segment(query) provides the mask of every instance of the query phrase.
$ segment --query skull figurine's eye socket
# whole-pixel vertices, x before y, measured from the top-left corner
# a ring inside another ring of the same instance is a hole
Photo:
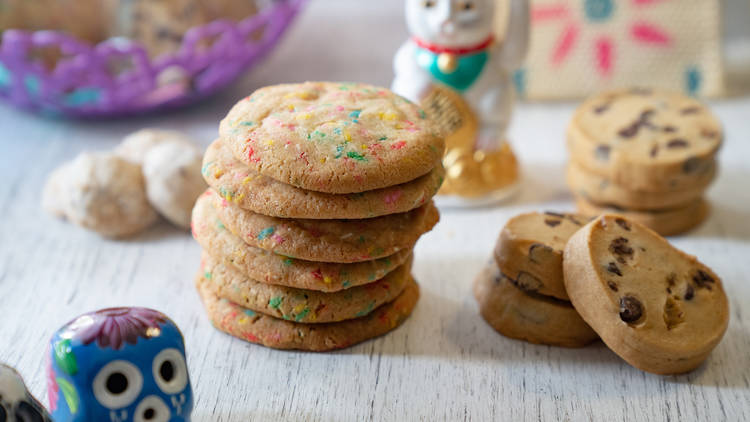
[[[153,364],[153,375],[159,388],[166,394],[175,394],[184,390],[188,382],[188,374],[185,360],[182,353],[174,348],[169,348],[161,351],[154,359]]]
[[[24,401],[19,403],[15,411],[15,417],[18,422],[43,422],[44,418],[38,409],[29,403]],[[0,416],[0,421],[6,420]]]
[[[135,410],[133,418],[133,422],[166,422],[170,420],[171,416],[170,410],[163,400],[157,396],[152,395],[144,398],[138,405]]]
[[[435,6],[435,0],[424,0],[422,3],[423,7],[426,8],[431,8]]]
[[[143,383],[143,377],[139,369],[131,363],[121,360],[115,360],[104,366],[97,374],[93,382],[93,392],[98,402],[103,406],[110,409],[118,409],[130,405],[137,397],[140,393]]]

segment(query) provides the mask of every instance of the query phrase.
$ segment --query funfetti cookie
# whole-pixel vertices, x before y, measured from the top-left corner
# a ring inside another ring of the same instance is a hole
[[[566,288],[573,304],[582,317],[599,335],[608,347],[633,366],[656,374],[674,374],[689,371],[700,365],[721,339],[728,325],[729,305],[720,278],[710,269],[695,258],[676,249],[658,234],[639,224],[614,215],[602,215],[572,236],[566,246],[563,261]]]
[[[700,198],[717,173],[715,169],[709,172],[693,187],[682,190],[676,190],[665,192],[651,192],[626,189],[602,176],[584,169],[575,162],[569,162],[566,173],[567,184],[574,193],[592,203],[608,204],[632,210],[660,210],[684,206]]]
[[[216,210],[218,217],[226,227],[243,239],[247,244],[289,257],[311,261],[348,263],[366,261],[385,257],[406,249],[411,249],[422,234],[432,229],[439,219],[439,214],[432,201],[424,206],[405,213],[395,214],[364,220],[319,220],[285,219],[267,216],[244,210],[225,200],[209,188],[197,201],[206,202]]]
[[[586,216],[549,212],[544,213],[532,212],[519,215],[509,220],[501,231],[495,250],[495,258],[503,273],[518,284],[524,290],[564,300],[569,300],[563,283],[562,265],[563,251],[568,238],[590,220]]]
[[[261,88],[235,105],[220,125],[220,134],[237,159],[245,163],[254,171],[287,184],[314,191],[341,194],[367,191],[405,183],[429,173],[442,159],[444,143],[432,123],[418,106],[384,88],[361,84],[349,84],[322,82],[308,82],[300,84],[287,84]]]
[[[193,236],[205,251],[227,265],[236,269],[249,278],[265,283],[325,292],[334,292],[376,281],[406,262],[411,254],[411,249],[400,251],[390,256],[374,260],[348,264],[305,261],[288,257],[247,245],[242,239],[231,233],[218,217],[215,209],[206,202],[197,202],[192,215],[192,230]]]
[[[694,228],[703,222],[709,214],[710,207],[707,201],[700,198],[678,208],[648,211],[636,211],[624,209],[611,205],[597,204],[580,197],[576,197],[576,204],[579,213],[595,216],[607,213],[620,215],[628,219],[645,225],[663,236],[669,236],[682,234]]]
[[[598,336],[581,318],[570,303],[546,296],[522,291],[506,276],[502,274],[495,262],[489,262],[474,281],[474,295],[479,304],[480,314],[495,330],[508,337],[527,341],[533,343],[569,347],[582,347],[596,340]]]
[[[715,154],[722,143],[723,135],[720,123],[707,107],[695,99],[681,95],[648,90],[625,90],[605,93],[589,98],[577,110],[568,128],[568,143],[572,158],[587,170],[601,175],[626,189],[659,192],[690,189],[700,184],[714,168]]]
[[[225,199],[236,204],[241,208],[265,215],[286,218],[323,219],[362,219],[409,211],[425,204],[436,194],[444,179],[445,171],[441,164],[437,165],[427,174],[411,181],[402,184],[365,192],[349,194],[332,194],[307,190],[283,183],[254,171],[247,165],[235,159],[223,140],[219,139],[209,146],[204,156],[202,174],[207,183]]]
[[[337,292],[327,293],[268,284],[255,281],[245,276],[235,269],[223,264],[204,252],[202,256],[201,269],[204,278],[208,281],[206,286],[219,297],[228,300],[253,311],[278,318],[303,323],[319,323],[336,322],[365,316],[380,306],[393,300],[400,294],[411,279],[411,259],[378,281]]]
[[[359,318],[332,323],[318,324],[304,324],[271,317],[242,307],[225,299],[221,299],[212,292],[202,274],[197,275],[197,287],[209,317],[215,327],[231,335],[247,341],[278,349],[293,349],[313,351],[327,351],[348,347],[369,339],[377,337],[395,329],[406,320],[414,308],[419,296],[419,288],[412,278],[400,295],[394,300]]]

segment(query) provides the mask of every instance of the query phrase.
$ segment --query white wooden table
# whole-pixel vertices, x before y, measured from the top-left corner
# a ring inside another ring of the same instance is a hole
[[[418,244],[414,272],[422,287],[422,297],[412,317],[393,334],[336,353],[317,354],[276,351],[236,340],[211,328],[191,282],[199,261],[199,248],[189,235],[165,224],[129,241],[109,241],[45,215],[38,204],[46,173],[81,150],[110,148],[125,134],[146,125],[182,129],[209,143],[216,134],[218,122],[236,99],[265,84],[308,79],[359,80],[388,85],[391,77],[390,56],[406,35],[400,16],[401,0],[366,2],[316,0],[276,54],[238,85],[198,107],[166,115],[120,121],[76,122],[43,119],[0,104],[0,359],[18,368],[35,394],[46,399],[43,362],[46,342],[55,329],[80,313],[108,306],[135,305],[157,308],[174,318],[185,334],[195,399],[195,421],[298,420],[623,420],[750,420],[750,164],[750,100],[748,96],[711,103],[726,126],[727,140],[720,156],[723,171],[708,195],[715,207],[709,220],[690,235],[672,239],[677,246],[697,256],[722,276],[731,301],[731,320],[726,336],[704,365],[688,375],[669,377],[651,375],[630,367],[601,344],[578,350],[531,345],[499,336],[479,316],[470,288],[472,279],[489,256],[498,231],[509,217],[527,210],[572,210],[572,201],[563,183],[563,166],[566,159],[562,134],[573,105],[520,105],[510,133],[525,172],[522,194],[502,208],[443,213],[442,222]],[[326,52],[319,48],[330,40],[340,41],[340,48]]]

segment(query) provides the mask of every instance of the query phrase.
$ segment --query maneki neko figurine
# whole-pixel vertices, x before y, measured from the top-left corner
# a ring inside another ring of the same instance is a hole
[[[192,391],[186,365],[183,337],[176,325],[161,312],[144,308],[110,308],[82,315],[64,326],[53,335],[50,346],[48,366],[48,392],[51,415],[56,422],[172,422],[189,421],[193,405]]]
[[[440,192],[442,203],[461,205],[483,204],[503,199],[514,191],[518,180],[518,166],[514,155],[507,142],[506,135],[514,100],[511,74],[520,65],[526,53],[529,35],[529,0],[510,0],[506,33],[502,40],[496,40],[494,32],[495,0],[406,0],[406,14],[407,24],[412,37],[397,51],[394,62],[395,77],[392,90],[412,101],[420,103],[440,125],[446,137],[446,154],[443,161],[448,174]]]

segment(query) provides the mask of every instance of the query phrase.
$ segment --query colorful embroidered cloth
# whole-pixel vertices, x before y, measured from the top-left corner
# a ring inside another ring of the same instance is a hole
[[[580,98],[605,89],[627,86],[649,86],[684,92],[699,96],[717,96],[723,94],[724,87],[721,44],[720,5],[719,0],[530,0],[532,25],[530,50],[525,64],[515,75],[516,86],[521,96],[531,99],[557,99]]]

